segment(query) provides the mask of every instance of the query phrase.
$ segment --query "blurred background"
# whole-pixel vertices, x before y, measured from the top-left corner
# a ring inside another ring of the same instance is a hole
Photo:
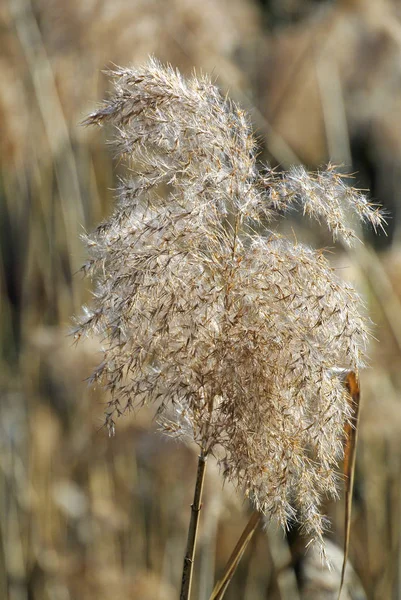
[[[79,234],[92,229],[111,209],[118,167],[106,143],[108,131],[82,129],[80,121],[107,93],[109,82],[103,71],[117,65],[141,65],[151,54],[189,74],[195,68],[210,73],[217,84],[250,111],[261,147],[261,157],[280,169],[299,162],[315,169],[331,160],[354,175],[353,184],[371,190],[371,198],[389,210],[387,236],[361,232],[367,243],[347,253],[339,246],[332,261],[363,295],[374,325],[369,368],[361,375],[362,407],[351,536],[350,560],[354,568],[343,599],[395,600],[401,598],[401,252],[400,248],[401,192],[401,2],[395,0],[47,0],[0,0],[0,597],[12,600],[174,599],[178,594],[196,464],[196,450],[162,438],[149,412],[119,420],[116,437],[110,440],[102,426],[106,395],[88,389],[85,379],[99,360],[99,349],[95,341],[74,346],[68,334],[72,317],[90,297],[89,283],[77,273],[86,256]],[[273,527],[255,536],[225,597],[229,600],[335,599],[339,578],[322,571],[312,552],[295,558],[284,535]],[[202,518],[193,598],[206,600],[246,522],[248,506],[229,486],[223,486],[217,467],[209,465]],[[335,566],[343,538],[343,503],[326,506],[333,523],[328,538]],[[320,247],[334,245],[324,231],[311,230],[295,216],[290,224],[296,235]],[[303,591],[297,587],[296,576],[302,575]]]

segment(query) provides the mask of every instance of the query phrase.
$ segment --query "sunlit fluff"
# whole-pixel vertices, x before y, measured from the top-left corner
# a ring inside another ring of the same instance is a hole
[[[381,215],[358,191],[348,188],[332,168],[312,176],[300,167],[280,176],[266,167],[260,174],[255,163],[255,144],[246,115],[204,77],[185,80],[175,71],[152,61],[142,69],[119,69],[114,72],[115,91],[109,99],[85,123],[114,125],[116,152],[129,161],[130,168],[118,191],[118,202],[113,214],[87,239],[90,257],[84,269],[95,279],[94,301],[78,324],[76,335],[98,334],[104,342],[104,359],[92,376],[111,391],[105,424],[114,432],[116,418],[130,408],[155,402],[167,434],[190,436],[206,452],[218,455],[225,476],[246,492],[259,510],[286,525],[292,519],[298,520],[312,538],[322,543],[324,520],[318,508],[323,495],[336,496],[336,461],[342,457],[344,423],[350,418],[349,402],[341,378],[341,369],[359,369],[367,339],[366,325],[359,313],[360,300],[354,290],[336,276],[322,253],[280,237],[266,228],[280,213],[296,201],[310,217],[326,221],[333,234],[349,244],[356,235],[348,226],[349,212],[380,227]]]

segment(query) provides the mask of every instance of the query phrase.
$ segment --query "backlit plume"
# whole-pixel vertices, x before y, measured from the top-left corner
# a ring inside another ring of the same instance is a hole
[[[380,227],[383,218],[361,193],[347,187],[333,168],[311,175],[299,167],[279,175],[266,167],[259,173],[255,159],[255,143],[246,114],[222,95],[207,77],[184,79],[176,71],[153,60],[141,69],[117,69],[113,74],[115,90],[110,99],[86,119],[86,124],[111,124],[114,128],[116,153],[128,162],[127,176],[120,184],[115,212],[86,239],[90,257],[84,269],[95,281],[94,302],[79,322],[75,335],[97,334],[104,343],[104,356],[92,379],[108,388],[110,397],[105,423],[113,434],[116,418],[131,408],[154,402],[166,434],[192,438],[207,453],[214,453],[221,462],[223,475],[245,491],[259,510],[286,526],[295,519],[312,538],[322,544],[324,520],[318,509],[322,496],[336,496],[336,464],[342,455],[344,425],[350,417],[349,401],[342,380],[343,369],[357,369],[362,365],[367,336],[366,323],[359,313],[360,299],[352,288],[336,276],[323,254],[272,232],[272,221],[295,202],[307,215],[326,222],[333,235],[351,243],[356,234],[348,226],[351,213]]]

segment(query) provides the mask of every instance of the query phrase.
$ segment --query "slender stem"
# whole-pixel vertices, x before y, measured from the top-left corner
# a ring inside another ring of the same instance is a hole
[[[206,470],[207,454],[202,450],[198,459],[198,465],[193,502],[191,506],[191,515],[188,533],[186,552],[184,559],[180,597],[180,600],[189,600],[191,589],[196,540],[198,528],[200,512],[202,506],[201,503],[205,474]]]
[[[244,552],[262,519],[262,514],[257,511],[254,511],[251,516],[236,545],[226,565],[222,578],[217,582],[210,598],[210,600],[218,600],[222,599],[224,595]]]
[[[357,372],[350,371],[345,374],[344,383],[349,393],[353,411],[353,424],[347,423],[345,430],[344,467],[343,471],[346,478],[345,491],[345,512],[344,535],[343,560],[339,590],[337,600],[340,600],[345,580],[345,573],[349,549],[352,507],[352,500],[354,481],[357,443],[360,405],[360,390]]]

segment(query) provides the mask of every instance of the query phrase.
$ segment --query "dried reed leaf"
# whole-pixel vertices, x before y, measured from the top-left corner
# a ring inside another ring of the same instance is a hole
[[[210,597],[210,600],[220,600],[222,599],[244,553],[258,526],[263,516],[258,511],[254,511],[251,516],[234,549],[225,567],[222,577],[216,584]]]
[[[350,404],[352,408],[353,414],[352,420],[347,422],[345,426],[345,436],[344,465],[343,469],[345,478],[345,509],[344,554],[338,598],[340,600],[341,595],[344,583],[346,566],[349,549],[351,519],[352,507],[352,499],[354,480],[359,417],[360,405],[360,389],[358,376],[355,372],[351,371],[346,374],[344,379],[344,383],[350,395]]]

